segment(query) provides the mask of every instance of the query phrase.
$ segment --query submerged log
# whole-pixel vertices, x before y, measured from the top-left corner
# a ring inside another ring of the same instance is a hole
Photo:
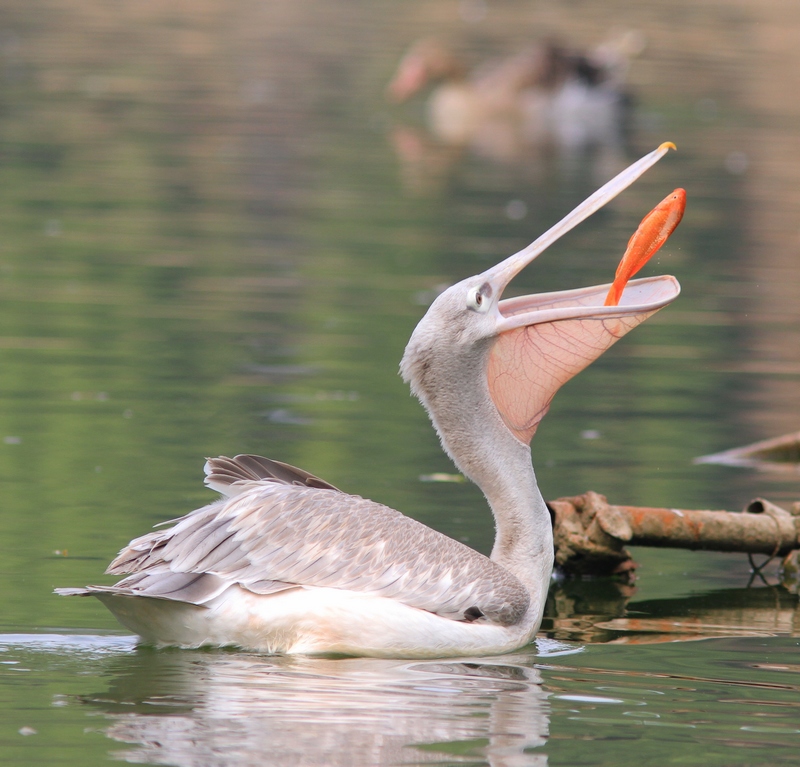
[[[584,643],[617,643],[634,644],[681,641],[724,636],[800,636],[800,599],[788,589],[757,585],[717,589],[674,598],[636,599],[636,587],[624,583],[619,579],[572,579],[560,580],[550,591],[541,631],[551,638]]]
[[[553,513],[556,565],[566,575],[605,575],[631,572],[636,566],[625,546],[634,545],[756,554],[785,557],[800,548],[800,502],[794,504],[790,512],[762,499],[755,499],[741,512],[620,506],[609,504],[604,496],[590,491],[583,495],[555,500],[548,504]]]

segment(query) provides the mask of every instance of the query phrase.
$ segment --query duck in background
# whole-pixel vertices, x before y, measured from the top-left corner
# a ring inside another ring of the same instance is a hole
[[[571,152],[591,147],[610,148],[616,155],[624,144],[625,123],[630,100],[624,86],[630,58],[643,50],[642,35],[627,31],[588,52],[573,51],[553,40],[547,40],[508,57],[489,61],[470,71],[452,48],[439,39],[427,38],[416,42],[403,57],[387,89],[387,98],[400,105],[421,92],[427,92],[426,121],[429,135],[440,147],[457,148],[497,162],[511,162],[541,147],[554,147],[561,152]],[[421,154],[425,139],[408,127],[395,129],[392,140],[403,161],[412,161]]]

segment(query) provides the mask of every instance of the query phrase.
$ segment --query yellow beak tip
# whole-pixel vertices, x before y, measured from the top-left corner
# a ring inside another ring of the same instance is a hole
[[[669,141],[665,142],[663,142],[658,148],[659,150],[664,149],[672,149],[677,151],[677,147],[676,146],[673,142]]]

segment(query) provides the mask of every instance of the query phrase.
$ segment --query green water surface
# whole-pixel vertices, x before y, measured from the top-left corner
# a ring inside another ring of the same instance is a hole
[[[248,653],[140,649],[97,602],[53,597],[53,587],[110,582],[104,566],[129,539],[214,497],[201,485],[204,456],[255,452],[301,466],[346,490],[384,502],[488,554],[494,533],[480,491],[467,483],[419,481],[421,476],[454,472],[423,412],[396,373],[409,334],[441,286],[482,270],[529,243],[627,163],[668,139],[680,146],[628,192],[542,256],[514,282],[518,293],[607,283],[639,219],[677,185],[688,189],[687,215],[675,235],[642,274],[676,274],[684,291],[676,303],[634,332],[561,390],[531,445],[540,484],[547,499],[594,490],[621,504],[738,510],[756,495],[787,505],[798,499],[798,476],[692,464],[693,458],[800,428],[800,278],[796,80],[800,15],[784,4],[652,2],[640,7],[613,0],[408,3],[315,1],[161,3],[8,0],[0,10],[0,486],[0,765],[87,765],[116,760],[169,765],[364,765],[383,764],[600,765],[763,765],[800,763],[800,668],[795,594],[777,584],[774,564],[750,588],[750,563],[740,555],[636,550],[637,581],[555,584],[542,632],[564,644],[542,643],[505,658],[433,663],[259,657]],[[594,46],[616,31],[631,30],[639,43],[628,74],[632,110],[620,144],[573,148],[536,145],[506,156],[474,146],[446,147],[428,135],[422,98],[400,107],[386,103],[383,90],[406,46],[425,34],[449,35],[475,58],[510,53],[549,33],[578,46]],[[613,619],[652,621],[641,630]]]

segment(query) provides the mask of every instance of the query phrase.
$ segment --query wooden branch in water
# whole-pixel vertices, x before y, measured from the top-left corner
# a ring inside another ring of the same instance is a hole
[[[548,504],[554,516],[554,533],[557,567],[566,574],[581,575],[585,574],[604,575],[628,572],[636,567],[624,545],[634,545],[759,554],[785,557],[800,547],[800,502],[794,504],[791,513],[763,499],[755,499],[741,512],[674,509],[610,505],[604,496],[590,491],[583,495],[555,500]]]

